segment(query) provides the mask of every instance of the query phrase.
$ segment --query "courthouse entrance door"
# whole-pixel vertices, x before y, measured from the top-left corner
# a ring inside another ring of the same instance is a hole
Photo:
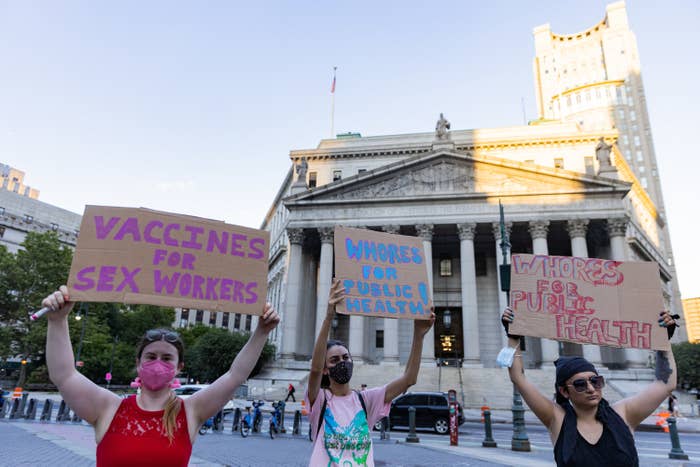
[[[462,311],[461,307],[436,307],[435,312],[436,313],[435,330],[434,334],[435,338],[434,346],[435,352],[435,356],[439,363],[446,363],[450,366],[455,365],[463,359],[464,351],[462,325]]]

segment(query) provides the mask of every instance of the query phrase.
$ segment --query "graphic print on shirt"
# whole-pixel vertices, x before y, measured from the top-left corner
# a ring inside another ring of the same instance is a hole
[[[371,440],[366,416],[363,410],[359,411],[348,426],[340,426],[334,418],[330,408],[326,408],[324,415],[324,446],[329,457],[329,466],[335,464],[349,467],[360,466],[366,466],[367,460],[371,446]],[[354,463],[347,458],[343,459],[346,451],[348,451]]]

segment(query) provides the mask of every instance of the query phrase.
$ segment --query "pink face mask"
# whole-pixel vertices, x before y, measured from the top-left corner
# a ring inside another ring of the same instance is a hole
[[[141,364],[138,372],[142,385],[146,388],[152,391],[158,391],[166,387],[172,381],[176,374],[176,369],[171,365],[160,360],[152,360]]]

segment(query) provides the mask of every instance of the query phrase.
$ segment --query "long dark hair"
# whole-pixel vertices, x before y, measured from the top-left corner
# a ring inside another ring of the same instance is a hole
[[[326,348],[327,352],[331,348],[337,346],[341,346],[347,348],[347,345],[343,341],[335,339],[331,339],[327,341]],[[321,383],[321,388],[325,389],[330,388],[330,379],[328,375],[324,374],[323,373]],[[324,357],[324,369],[325,367],[325,355]]]

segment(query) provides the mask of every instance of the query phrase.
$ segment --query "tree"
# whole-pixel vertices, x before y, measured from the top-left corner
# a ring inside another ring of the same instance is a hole
[[[232,332],[219,328],[209,328],[202,326],[206,331],[198,337],[194,344],[186,350],[185,363],[185,371],[190,377],[202,382],[212,382],[229,370],[232,362],[250,337],[249,333]],[[259,359],[249,378],[255,376],[260,370],[274,355],[275,349],[272,344],[266,343]]]
[[[673,344],[672,348],[678,371],[678,384],[686,388],[696,388],[700,389],[700,343],[693,344],[688,342],[681,342],[683,343]]]
[[[38,345],[32,335],[45,334],[45,322],[30,326],[29,314],[39,306],[43,298],[55,289],[58,285],[66,282],[72,258],[72,251],[61,244],[55,232],[38,233],[29,232],[22,244],[23,248],[14,255],[8,253],[4,248],[0,250],[0,308],[2,312],[0,320],[5,329],[0,338],[0,357],[6,358],[19,355],[32,360],[43,352],[44,344]],[[26,377],[26,365],[23,365],[18,384],[22,385]],[[43,334],[39,328],[44,328]]]

